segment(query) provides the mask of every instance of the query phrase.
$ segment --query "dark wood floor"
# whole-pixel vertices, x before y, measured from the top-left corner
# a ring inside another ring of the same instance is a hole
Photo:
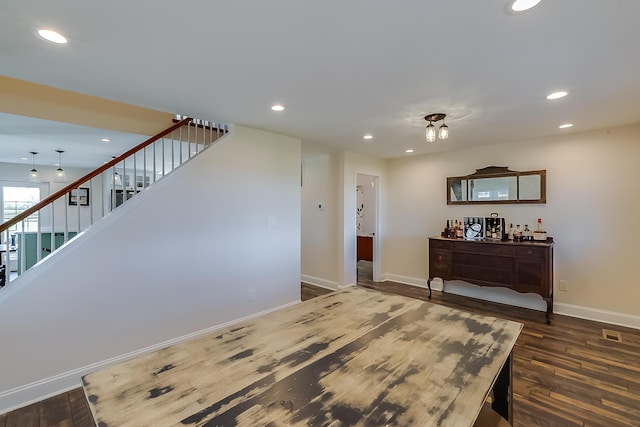
[[[556,315],[552,325],[546,325],[543,312],[523,309],[434,291],[432,302],[465,310],[504,318],[521,322],[525,325],[514,350],[514,427],[548,427],[571,426],[593,427],[640,426],[640,331],[633,329]],[[81,389],[77,389],[0,416],[0,427],[41,427],[45,426],[84,427],[95,427]],[[358,272],[358,285],[377,290],[427,300],[427,292],[423,289],[391,282],[377,283],[372,280],[370,263],[360,261]],[[306,300],[331,291],[302,283],[301,288],[302,299]],[[621,340],[617,342],[604,338],[602,329],[611,330],[613,335],[619,334]]]
[[[42,401],[0,416],[0,427],[95,427],[95,424],[82,389],[78,388],[69,392],[60,394]]]

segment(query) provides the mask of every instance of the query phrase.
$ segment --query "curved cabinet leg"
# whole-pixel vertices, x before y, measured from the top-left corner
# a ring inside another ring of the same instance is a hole
[[[548,298],[544,298],[545,301],[547,305],[546,317],[546,321],[547,325],[552,323],[553,313],[553,294],[552,296]]]
[[[428,277],[427,284],[429,292],[429,300],[433,299],[432,298],[432,294],[431,283],[432,279]]]

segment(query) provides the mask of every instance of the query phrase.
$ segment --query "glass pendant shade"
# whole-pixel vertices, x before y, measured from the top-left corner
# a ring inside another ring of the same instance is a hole
[[[447,125],[443,123],[440,127],[439,130],[439,138],[443,140],[449,139],[448,138],[449,134],[449,130]]]
[[[55,173],[54,180],[54,182],[58,183],[62,183],[66,182],[66,174],[63,168],[57,168]]]
[[[62,167],[61,158],[61,154],[65,151],[59,150],[55,150],[59,155],[59,160],[58,165],[59,165],[55,172],[54,177],[54,182],[58,183],[62,183],[66,182],[66,174],[63,168]]]
[[[35,167],[35,155],[39,153],[36,152],[30,152],[32,155],[32,168],[29,173],[29,180],[32,182],[37,182],[39,178],[39,173]]]
[[[427,142],[434,142],[436,138],[435,126],[430,122],[428,126],[427,124],[426,131],[426,138]]]

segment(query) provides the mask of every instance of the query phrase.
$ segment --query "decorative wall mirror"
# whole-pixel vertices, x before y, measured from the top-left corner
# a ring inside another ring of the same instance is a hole
[[[524,171],[525,172],[512,171],[505,167],[490,166],[478,170],[474,173],[466,176],[452,177],[447,178],[447,205],[472,204],[546,204],[546,170]]]

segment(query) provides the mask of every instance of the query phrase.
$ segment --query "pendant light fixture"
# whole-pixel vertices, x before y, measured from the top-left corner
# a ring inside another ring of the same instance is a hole
[[[428,115],[424,117],[429,123],[426,128],[426,142],[434,142],[436,139],[436,131],[435,127],[433,123],[442,120],[443,122],[439,128],[438,133],[438,138],[442,140],[448,139],[449,135],[449,131],[448,127],[444,122],[446,114],[442,113],[434,113]]]
[[[32,152],[34,151],[30,152],[32,155],[32,168],[30,171],[29,176],[29,180],[32,182],[37,182],[39,177],[39,173],[35,167],[35,155],[39,153],[37,152]]]
[[[66,174],[63,168],[62,167],[61,158],[61,154],[65,152],[62,150],[54,150],[59,154],[59,158],[58,167],[55,172],[54,178],[54,182],[58,183],[62,183],[66,182]]]
[[[436,135],[435,128],[432,122],[430,121],[426,128],[426,138],[427,142],[434,142],[436,138]]]
[[[449,133],[448,127],[444,122],[444,118],[443,120],[443,124],[440,126],[439,131],[439,138],[443,140],[444,140],[448,139]]]

